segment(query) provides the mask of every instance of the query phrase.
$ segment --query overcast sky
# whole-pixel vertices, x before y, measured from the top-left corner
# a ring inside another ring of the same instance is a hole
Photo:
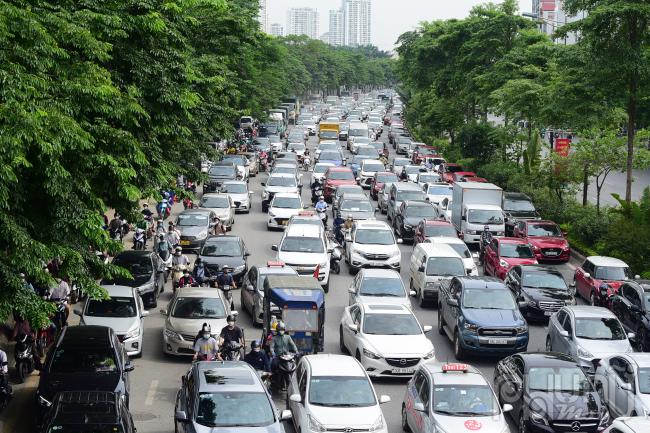
[[[399,35],[414,28],[422,21],[441,19],[466,17],[473,6],[487,2],[487,0],[372,0],[372,37],[374,45],[386,50],[392,49]],[[279,23],[286,29],[286,11],[293,7],[312,7],[318,10],[320,18],[320,34],[327,32],[329,27],[329,10],[341,8],[342,0],[267,0],[269,23]],[[529,12],[532,7],[532,0],[519,0],[520,11]],[[492,0],[497,4],[500,0]]]

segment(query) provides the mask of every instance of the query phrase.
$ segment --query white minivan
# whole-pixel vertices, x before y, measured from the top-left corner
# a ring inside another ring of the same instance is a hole
[[[434,305],[437,301],[441,285],[455,276],[466,276],[467,274],[463,259],[454,248],[447,244],[439,243],[418,243],[414,249],[409,265],[410,289],[416,292],[418,301],[420,306]]]
[[[318,279],[325,292],[329,292],[330,258],[330,248],[325,235],[323,227],[303,224],[297,225],[293,224],[286,229],[279,245],[273,245],[272,249],[277,252],[276,259],[291,267],[300,275],[312,277],[318,267]]]

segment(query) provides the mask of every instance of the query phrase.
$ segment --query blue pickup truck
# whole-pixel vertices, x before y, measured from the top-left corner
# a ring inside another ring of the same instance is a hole
[[[468,354],[491,355],[500,357],[527,350],[529,338],[528,325],[520,311],[518,303],[503,282],[493,277],[471,277],[455,277],[440,288],[438,303],[438,330],[441,335],[447,334],[454,345],[454,354],[459,361]]]

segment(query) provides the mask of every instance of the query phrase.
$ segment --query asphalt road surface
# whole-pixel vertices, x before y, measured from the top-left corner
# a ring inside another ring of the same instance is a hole
[[[131,374],[131,391],[130,408],[139,433],[170,433],[174,431],[174,400],[181,383],[181,377],[188,369],[191,362],[189,358],[175,358],[164,355],[162,351],[162,336],[164,320],[158,309],[154,309],[146,319],[143,344],[143,357],[134,360],[135,369]],[[254,191],[253,208],[250,214],[237,214],[232,233],[242,236],[250,252],[249,265],[262,264],[275,257],[271,245],[279,242],[282,235],[280,231],[271,232],[266,229],[265,216],[261,211],[261,182],[267,177],[264,172],[250,180],[250,190]],[[331,274],[330,292],[326,296],[325,352],[339,354],[338,329],[343,310],[348,301],[348,288],[353,281],[343,261],[340,275]],[[23,385],[15,387],[16,398],[0,417],[0,432],[33,432],[34,392],[39,378],[35,374]],[[382,380],[374,381],[377,393],[389,395],[392,401],[382,406],[389,432],[400,432],[400,409],[406,383],[406,379]],[[422,309],[413,300],[413,309],[421,324],[434,326],[434,331],[428,334],[435,348],[436,358],[440,361],[454,361],[452,346],[449,340],[435,332],[437,313],[435,309]],[[261,330],[253,326],[249,315],[241,309],[239,291],[234,296],[236,309],[240,311],[238,325],[244,328],[248,340],[260,337]],[[544,326],[531,324],[529,351],[544,350],[546,331]],[[496,359],[474,359],[468,362],[478,367],[491,382]],[[408,286],[408,263],[413,245],[400,245],[402,252],[402,278]],[[575,267],[571,263],[558,266],[568,283],[572,280]],[[171,280],[159,300],[159,308],[165,308],[171,295]],[[303,178],[303,199],[308,203],[310,199],[309,183],[310,175],[306,172]],[[311,137],[309,143],[311,150],[316,146],[317,138]],[[177,204],[173,210],[175,215],[182,210],[182,205]],[[277,399],[278,408],[284,409],[284,399]],[[125,241],[125,248],[131,248],[130,238]],[[385,221],[385,216],[377,212],[377,218]],[[287,432],[293,432],[292,425],[287,423]],[[381,140],[387,140],[385,132]]]

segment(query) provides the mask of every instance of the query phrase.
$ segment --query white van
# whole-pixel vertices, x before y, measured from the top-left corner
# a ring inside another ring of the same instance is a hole
[[[330,256],[331,251],[324,232],[323,228],[315,225],[302,224],[298,225],[293,224],[287,227],[279,245],[273,245],[272,249],[277,252],[276,259],[291,267],[300,275],[312,278],[318,267],[318,279],[325,292],[329,292]]]
[[[455,276],[466,276],[467,273],[463,259],[450,245],[441,243],[420,243],[414,249],[409,266],[410,290],[416,291],[418,301],[420,306],[433,305],[437,302],[439,292],[441,284]]]

